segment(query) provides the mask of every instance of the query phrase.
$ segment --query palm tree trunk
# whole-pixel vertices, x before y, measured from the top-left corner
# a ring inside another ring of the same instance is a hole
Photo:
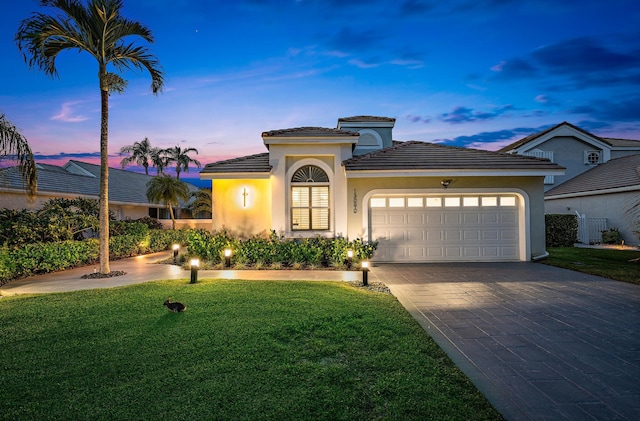
[[[108,190],[108,107],[109,94],[108,86],[103,86],[104,80],[100,76],[101,92],[101,121],[100,144],[101,163],[100,176],[99,222],[100,224],[99,250],[100,254],[100,274],[110,274],[109,255],[109,213]],[[101,76],[107,73],[101,71]]]
[[[172,229],[175,230],[176,223],[174,214],[171,201],[167,203],[169,210],[170,215],[172,222]]]

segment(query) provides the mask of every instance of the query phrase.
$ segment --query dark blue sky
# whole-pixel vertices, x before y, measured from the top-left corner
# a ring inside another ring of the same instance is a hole
[[[471,1],[277,0],[192,1],[188,0],[124,0],[124,15],[150,27],[157,41],[150,47],[166,71],[165,92],[155,98],[150,92],[150,80],[146,74],[125,74],[130,86],[124,94],[111,96],[110,150],[116,167],[120,147],[148,137],[154,146],[167,147],[178,145],[198,148],[202,163],[265,151],[260,135],[262,131],[302,126],[335,127],[338,118],[356,115],[396,117],[395,140],[437,141],[452,145],[493,149],[565,120],[602,136],[640,139],[640,3],[636,0],[475,0]],[[20,21],[40,8],[35,0],[1,0],[0,31],[0,81],[0,110],[25,133],[37,154],[53,163],[59,156],[96,162],[99,134],[99,95],[95,62],[85,53],[67,52],[58,58],[59,79],[51,79],[37,71],[28,71],[13,40]]]

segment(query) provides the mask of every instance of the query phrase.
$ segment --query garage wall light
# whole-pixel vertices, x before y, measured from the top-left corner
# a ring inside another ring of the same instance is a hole
[[[449,187],[453,180],[451,179],[443,179],[442,181],[441,179],[441,184],[445,189]]]

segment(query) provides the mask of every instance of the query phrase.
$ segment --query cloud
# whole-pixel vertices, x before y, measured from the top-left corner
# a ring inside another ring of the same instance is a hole
[[[522,138],[549,128],[552,125],[547,125],[534,128],[523,127],[489,132],[483,132],[472,135],[459,136],[454,138],[433,140],[436,143],[444,143],[451,146],[468,147],[493,150],[498,149]]]
[[[66,102],[62,104],[59,113],[51,117],[51,120],[54,120],[66,122],[72,122],[72,123],[85,121],[90,118],[82,115],[76,114],[74,109],[76,105],[82,104],[85,101],[74,101],[70,102]]]
[[[535,96],[534,100],[537,102],[547,106],[552,106],[559,105],[559,101],[554,98],[547,95],[542,94]]]
[[[593,101],[589,104],[581,105],[568,110],[572,114],[588,115],[590,118],[606,122],[612,122],[616,121],[623,122],[636,122],[640,121],[640,95],[618,100],[597,100]]]
[[[583,38],[570,39],[538,48],[525,57],[518,57],[498,63],[491,68],[495,79],[503,80],[524,79],[549,80],[549,77],[556,77],[555,82],[547,88],[559,91],[604,87],[608,87],[622,84],[629,85],[640,85],[640,56],[637,51],[625,52],[614,51],[593,38]],[[635,49],[640,48],[639,44]]]
[[[456,107],[451,113],[444,113],[438,116],[439,120],[453,124],[458,124],[483,120],[491,120],[511,111],[516,110],[514,106],[509,104],[501,107],[495,108],[492,112],[478,111],[461,106]]]
[[[412,115],[410,114],[405,117],[407,121],[408,121],[412,123],[422,123],[426,124],[431,122],[432,121],[431,117],[427,116],[421,117],[423,116]]]

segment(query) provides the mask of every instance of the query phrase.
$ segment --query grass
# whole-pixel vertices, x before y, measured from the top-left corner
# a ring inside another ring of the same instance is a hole
[[[630,260],[640,257],[640,252],[633,250],[599,249],[594,248],[562,247],[564,248],[548,248],[550,256],[541,262],[546,264],[626,282],[640,285],[640,262],[630,262]]]
[[[316,420],[320,419],[491,420],[502,418],[393,296],[355,288],[346,283],[324,282],[286,282],[202,280],[194,286],[183,280],[154,282],[120,288],[0,298],[0,371],[1,419],[241,419],[254,420],[279,419]],[[162,304],[168,295],[188,306],[185,313],[170,313]]]

